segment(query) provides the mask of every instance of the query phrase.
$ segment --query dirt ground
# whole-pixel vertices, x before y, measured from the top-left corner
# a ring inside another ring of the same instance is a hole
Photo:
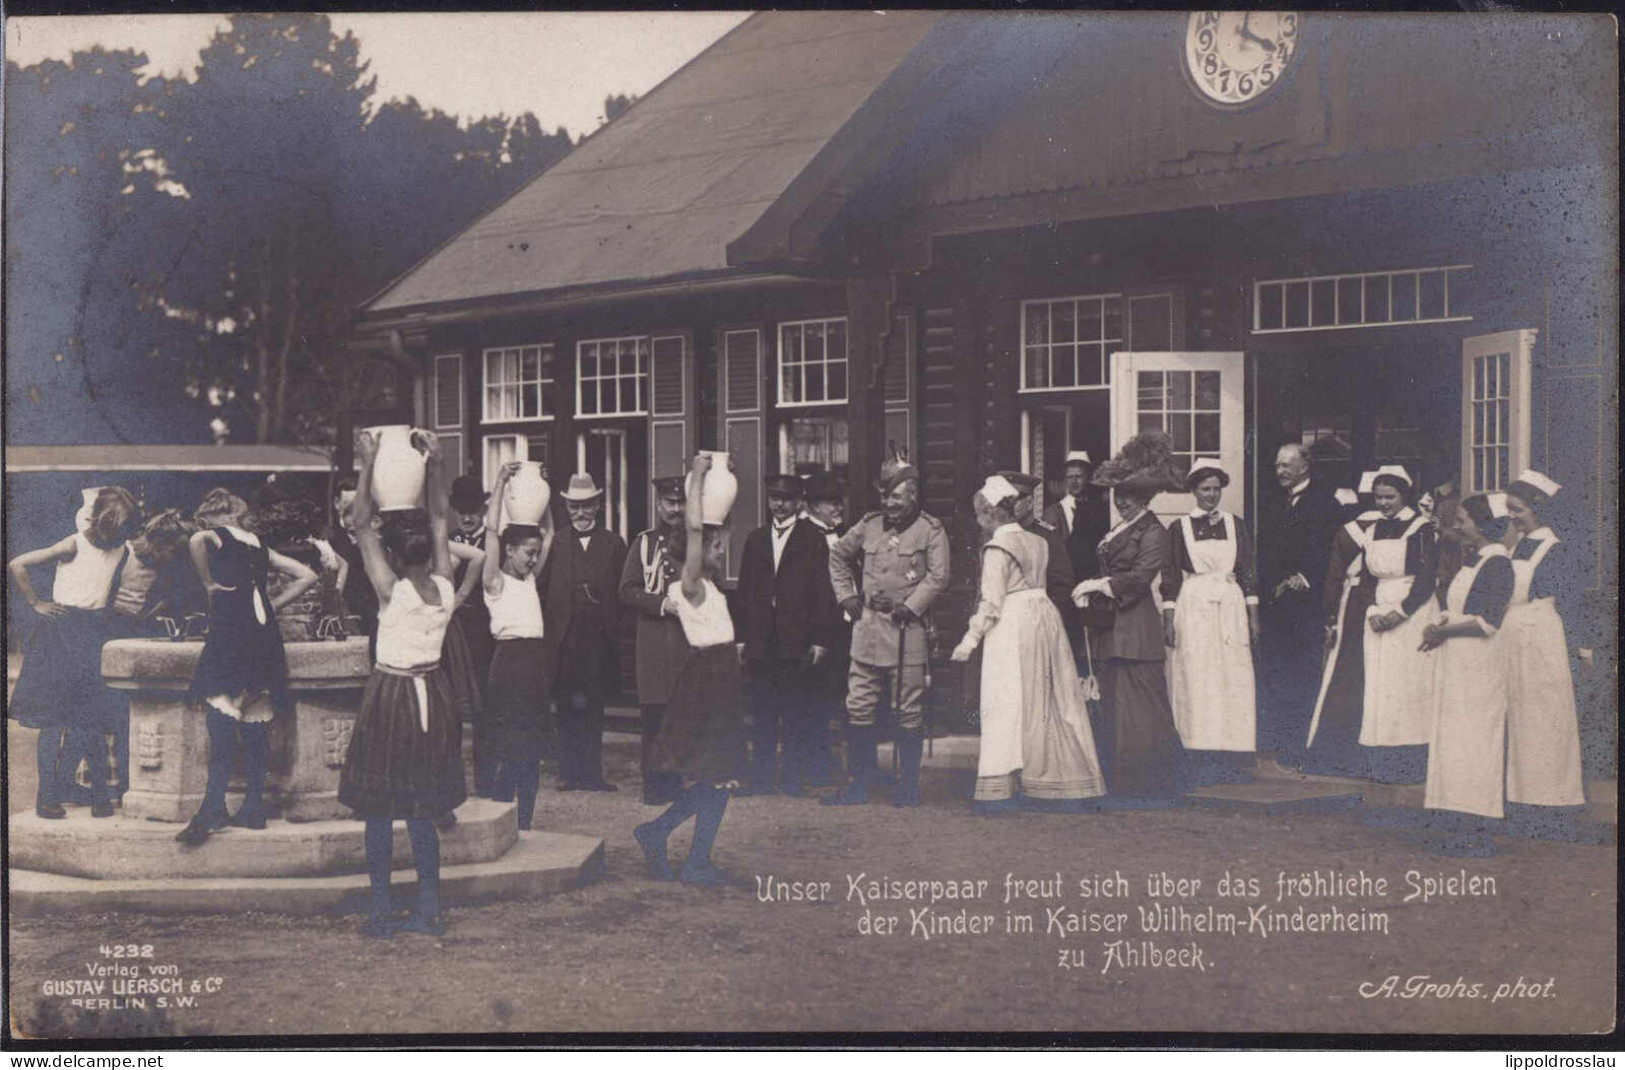
[[[362,939],[356,917],[109,915],[10,919],[12,1028],[30,1036],[384,1034],[429,1032],[1118,1030],[1569,1033],[1610,1030],[1615,997],[1616,848],[1498,838],[1495,858],[1456,860],[1428,854],[1425,833],[1375,824],[1371,813],[1279,816],[1194,809],[1078,815],[970,815],[968,771],[928,770],[922,809],[832,808],[781,796],[733,800],[715,854],[748,887],[718,891],[648,881],[630,828],[653,814],[636,799],[632,746],[607,749],[618,795],[543,792],[538,824],[606,839],[607,873],[598,883],[554,898],[451,910],[443,939],[402,934],[383,944]],[[152,945],[154,957],[135,966],[173,965],[183,989],[198,981],[192,1006],[78,1007],[59,985],[86,978],[108,944]],[[1247,932],[1251,912],[1292,914],[1300,901],[1316,916],[1334,904],[1346,915],[1385,917],[1389,932]],[[1385,877],[1386,894],[1276,902],[1279,873]],[[866,908],[849,890],[857,877],[941,883],[931,898],[870,900],[870,916],[898,917],[893,935],[859,932]],[[1143,933],[1138,909],[1158,904],[1236,915],[1241,932]],[[1406,900],[1408,870],[1420,878],[1479,877],[1478,894]],[[1050,911],[1126,915],[1122,932],[1048,932]],[[828,882],[828,902],[761,902],[757,881]],[[992,919],[993,933],[917,932],[912,910]],[[1185,952],[1183,966],[1108,964],[1108,942]],[[1079,880],[1122,873],[1126,898],[1081,898]],[[1031,886],[1038,898],[1005,904],[1005,877],[1061,879],[1061,888]],[[1151,898],[1149,875],[1203,882]],[[1259,880],[1239,897],[1220,895],[1225,875]],[[1006,911],[1033,916],[1033,933],[1006,932]],[[947,898],[950,882],[981,881],[975,899]],[[686,828],[672,841],[676,858],[686,850]]]

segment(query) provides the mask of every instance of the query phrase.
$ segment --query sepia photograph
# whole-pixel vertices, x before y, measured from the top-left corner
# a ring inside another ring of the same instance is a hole
[[[1204,1047],[1589,1048],[1618,1043],[1619,40],[1614,16],[1479,9],[1468,12],[855,10],[17,15],[4,21],[5,1045],[11,1049],[671,1045]]]

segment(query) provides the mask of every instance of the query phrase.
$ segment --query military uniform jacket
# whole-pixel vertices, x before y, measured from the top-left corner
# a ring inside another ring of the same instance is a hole
[[[868,600],[881,596],[906,605],[923,620],[935,598],[947,587],[949,575],[949,545],[942,522],[923,512],[903,531],[886,531],[881,512],[867,514],[830,549],[830,572],[837,604],[852,596],[865,599],[862,616],[853,627],[850,658],[875,666],[889,667],[898,665],[899,626],[884,614],[869,607]],[[928,658],[927,643],[924,627],[911,622],[906,632],[905,664],[924,664]]]
[[[661,609],[669,585],[676,580],[677,568],[664,551],[660,530],[649,529],[636,536],[625,558],[619,585],[620,603],[637,611],[635,670],[638,701],[641,705],[662,705],[666,703],[677,675],[690,652],[680,621],[675,615],[661,616]]]

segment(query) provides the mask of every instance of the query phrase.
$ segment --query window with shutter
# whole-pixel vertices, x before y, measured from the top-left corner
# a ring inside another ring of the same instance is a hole
[[[762,490],[764,443],[762,381],[762,330],[751,328],[724,330],[722,336],[720,368],[721,392],[719,443],[732,459],[739,489],[730,522],[730,539],[727,558],[727,579],[737,579],[743,542],[749,531],[762,524]]]
[[[690,347],[687,333],[654,336],[651,345],[651,409],[649,435],[649,475],[651,479],[683,474],[693,450],[693,432],[691,392],[691,376],[688,368]],[[653,486],[649,488],[650,516],[653,509]]]
[[[463,407],[463,366],[461,354],[444,354],[434,357],[434,410],[433,429],[460,431],[464,422]]]

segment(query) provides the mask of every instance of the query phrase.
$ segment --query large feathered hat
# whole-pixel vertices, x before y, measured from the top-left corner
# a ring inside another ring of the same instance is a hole
[[[1117,455],[1097,466],[1091,481],[1095,485],[1140,490],[1153,493],[1161,491],[1184,491],[1185,475],[1172,456],[1172,440],[1166,432],[1158,430],[1140,432],[1125,443]]]

